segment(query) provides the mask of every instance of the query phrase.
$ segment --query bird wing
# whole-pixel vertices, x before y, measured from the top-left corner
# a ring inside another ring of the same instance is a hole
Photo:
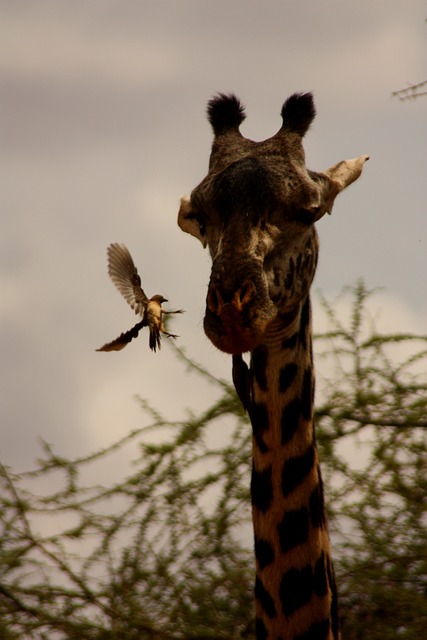
[[[144,319],[136,324],[133,328],[128,331],[123,333],[117,338],[111,342],[104,345],[95,351],[117,351],[122,349],[133,339],[137,337],[139,332],[143,327],[147,325],[146,320]]]
[[[128,249],[124,244],[118,243],[113,243],[107,248],[108,260],[108,272],[115,286],[134,310],[136,314],[144,315],[145,310],[148,299],[141,286],[141,280]]]

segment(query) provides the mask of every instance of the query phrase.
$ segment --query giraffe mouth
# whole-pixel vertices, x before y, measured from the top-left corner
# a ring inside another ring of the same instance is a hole
[[[274,317],[270,314],[267,316],[257,316],[249,320],[246,316],[248,314],[243,314],[232,305],[228,304],[223,307],[220,314],[215,314],[207,308],[204,320],[204,328],[207,336],[216,348],[226,353],[237,355],[251,351],[261,342],[266,329],[269,323]]]

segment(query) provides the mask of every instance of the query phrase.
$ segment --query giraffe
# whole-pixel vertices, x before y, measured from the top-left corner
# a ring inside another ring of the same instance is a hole
[[[340,637],[336,591],[313,418],[314,391],[310,291],[316,268],[319,245],[315,224],[326,213],[331,213],[336,195],[358,178],[368,155],[341,162],[321,173],[306,169],[302,140],[316,114],[312,93],[292,94],[281,107],[282,127],[272,138],[259,142],[245,138],[238,129],[246,116],[241,102],[233,95],[218,94],[208,104],[207,113],[214,135],[207,175],[189,196],[182,198],[178,218],[180,228],[196,237],[211,252],[212,268],[207,293],[204,327],[206,335],[217,348],[232,355],[233,382],[251,421],[253,434],[251,493],[256,566],[255,599],[257,640],[336,640]],[[249,368],[241,355],[250,351]]]

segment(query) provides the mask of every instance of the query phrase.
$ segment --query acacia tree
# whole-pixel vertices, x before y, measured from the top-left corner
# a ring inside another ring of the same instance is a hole
[[[369,326],[366,305],[369,294],[360,283],[354,291],[355,301],[349,322],[345,325],[336,317],[332,305],[322,301],[330,318],[331,331],[316,338],[324,344],[323,353],[327,360],[333,358],[336,366],[334,378],[329,380],[329,388],[317,410],[318,432],[322,458],[328,474],[329,503],[332,527],[335,534],[335,548],[337,579],[340,589],[344,637],[353,640],[366,637],[381,640],[422,638],[427,626],[427,551],[426,523],[427,467],[426,446],[427,410],[426,383],[427,338],[407,334],[379,335],[373,325]]]
[[[427,95],[427,81],[423,81],[415,84],[410,84],[406,87],[392,92],[392,96],[397,98],[402,101],[411,100]]]
[[[59,456],[45,444],[42,458],[34,471],[17,474],[4,465],[0,466],[0,637],[5,640],[27,639],[189,640],[254,638],[252,610],[253,554],[251,548],[249,484],[251,457],[250,425],[231,384],[217,378],[176,350],[189,375],[199,375],[214,389],[216,400],[199,415],[189,414],[184,420],[168,421],[145,400],[140,400],[147,424],[98,453],[72,460]],[[329,317],[330,330],[315,338],[319,385],[316,415],[320,453],[323,464],[343,622],[343,636],[348,640],[420,639],[427,623],[427,556],[425,528],[427,395],[426,391],[427,337],[408,335],[379,335],[370,320],[371,295],[360,282],[351,292],[353,303],[351,317],[345,321],[335,315],[333,303],[322,301]],[[92,482],[96,467],[129,450],[128,474],[119,481],[100,484]]]
[[[397,90],[392,92],[392,96],[397,98],[402,101],[413,100],[422,97],[427,96],[427,80],[421,82],[415,83],[409,83],[407,87]],[[427,22],[427,19],[424,21]]]

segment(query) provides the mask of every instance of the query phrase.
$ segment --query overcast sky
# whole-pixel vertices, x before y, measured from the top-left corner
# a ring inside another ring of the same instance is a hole
[[[136,318],[109,280],[106,269],[106,246],[115,240],[127,244],[139,268],[145,291],[167,296],[170,308],[185,307],[186,315],[175,317],[172,330],[180,335],[179,344],[215,372],[230,376],[230,358],[215,351],[203,335],[202,320],[211,260],[198,242],[180,231],[176,225],[179,197],[193,188],[205,176],[212,137],[205,115],[206,101],[218,91],[236,93],[246,106],[247,118],[241,132],[258,141],[275,133],[280,125],[281,103],[294,91],[314,91],[318,114],[305,142],[308,167],[319,172],[341,160],[366,153],[372,156],[361,178],[337,199],[333,215],[320,221],[321,255],[315,288],[330,296],[363,277],[368,287],[385,287],[380,299],[383,325],[387,330],[424,332],[427,325],[427,251],[426,98],[402,103],[390,92],[427,78],[426,49],[427,30],[425,1],[384,1],[154,0],[53,0],[0,0],[1,181],[0,258],[1,459],[4,463],[26,469],[40,453],[37,437],[42,437],[63,454],[75,456],[106,445],[144,421],[134,394],[152,399],[171,418],[188,406],[204,406],[204,390],[196,378],[186,376],[165,344],[160,353],[151,354],[145,333],[119,353],[96,353],[94,349],[132,326]]]

